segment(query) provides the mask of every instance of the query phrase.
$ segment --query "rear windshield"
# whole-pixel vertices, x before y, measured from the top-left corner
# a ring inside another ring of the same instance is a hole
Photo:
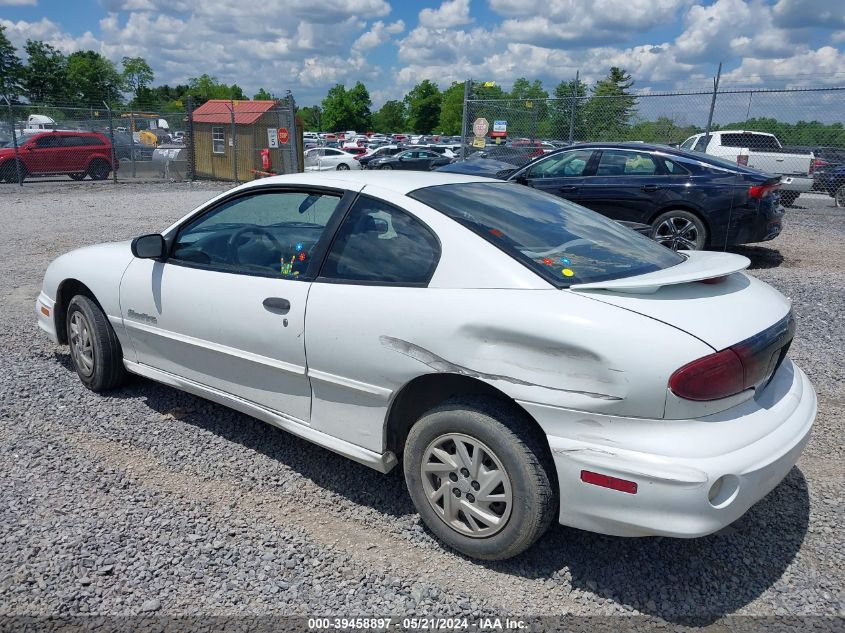
[[[424,188],[411,192],[409,196],[442,212],[492,243],[558,287],[629,277],[668,268],[684,261],[683,257],[640,234],[585,208],[557,197],[518,184],[480,182],[442,185]]]

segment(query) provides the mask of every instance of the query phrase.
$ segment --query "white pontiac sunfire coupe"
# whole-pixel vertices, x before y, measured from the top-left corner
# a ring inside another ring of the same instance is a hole
[[[441,173],[344,172],[273,177],[246,184],[218,196],[158,234],[80,249],[59,257],[48,268],[36,307],[39,325],[56,343],[67,344],[82,384],[97,392],[118,386],[128,371],[203,397],[248,414],[384,473],[401,461],[410,496],[428,527],[448,545],[472,557],[497,560],[518,554],[537,540],[552,521],[610,535],[693,537],[711,533],[736,520],[783,479],[807,442],[816,412],[816,395],[805,374],[786,357],[795,326],[787,298],[743,271],[749,260],[731,253],[675,252],[578,205],[513,183]]]

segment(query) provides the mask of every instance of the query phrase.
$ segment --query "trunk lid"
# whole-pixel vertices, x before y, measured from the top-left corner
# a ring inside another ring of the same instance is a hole
[[[569,290],[586,297],[632,311],[665,323],[692,335],[719,351],[755,336],[786,318],[790,311],[790,301],[769,285],[741,272],[750,264],[748,258],[728,253],[693,251],[685,254],[688,260],[670,268],[634,277],[571,286]],[[718,283],[702,283],[702,281],[722,277]]]

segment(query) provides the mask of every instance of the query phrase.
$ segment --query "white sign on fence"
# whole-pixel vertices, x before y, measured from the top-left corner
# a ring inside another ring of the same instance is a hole
[[[278,139],[277,132],[276,128],[267,128],[268,148],[273,149],[278,148]]]
[[[493,129],[494,132],[507,132],[507,122],[503,120],[494,120]]]

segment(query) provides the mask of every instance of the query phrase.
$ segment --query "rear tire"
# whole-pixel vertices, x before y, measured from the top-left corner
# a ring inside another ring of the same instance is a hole
[[[68,175],[74,180],[79,181],[83,180],[86,176],[86,173],[73,173]]]
[[[795,202],[799,196],[801,192],[789,191],[780,191],[780,199],[783,206],[787,207],[791,207]]]
[[[691,212],[683,210],[671,210],[660,215],[651,223],[652,229],[651,235],[652,239],[673,250],[703,250],[707,242],[707,230],[702,220]]]
[[[841,208],[845,208],[845,185],[841,185],[836,191],[834,195],[835,202],[837,207]]]
[[[547,529],[557,514],[557,497],[554,486],[554,471],[541,437],[534,434],[520,415],[489,403],[452,401],[431,410],[418,420],[410,431],[404,447],[404,473],[409,493],[422,519],[435,535],[449,546],[471,557],[487,560],[502,560],[518,555],[532,545]]]
[[[87,174],[94,180],[105,180],[111,172],[111,165],[106,161],[102,159],[96,159],[90,165]]]
[[[336,169],[338,171],[340,171],[349,170],[350,168],[347,164],[343,163],[340,164],[339,163]]]
[[[73,365],[82,383],[89,389],[95,392],[105,391],[121,385],[125,377],[122,349],[115,333],[105,314],[95,302],[85,295],[75,295],[69,304],[66,318],[67,338],[70,348]]]
[[[390,165],[388,164],[380,166],[380,169],[385,170],[391,170],[394,168]]]

